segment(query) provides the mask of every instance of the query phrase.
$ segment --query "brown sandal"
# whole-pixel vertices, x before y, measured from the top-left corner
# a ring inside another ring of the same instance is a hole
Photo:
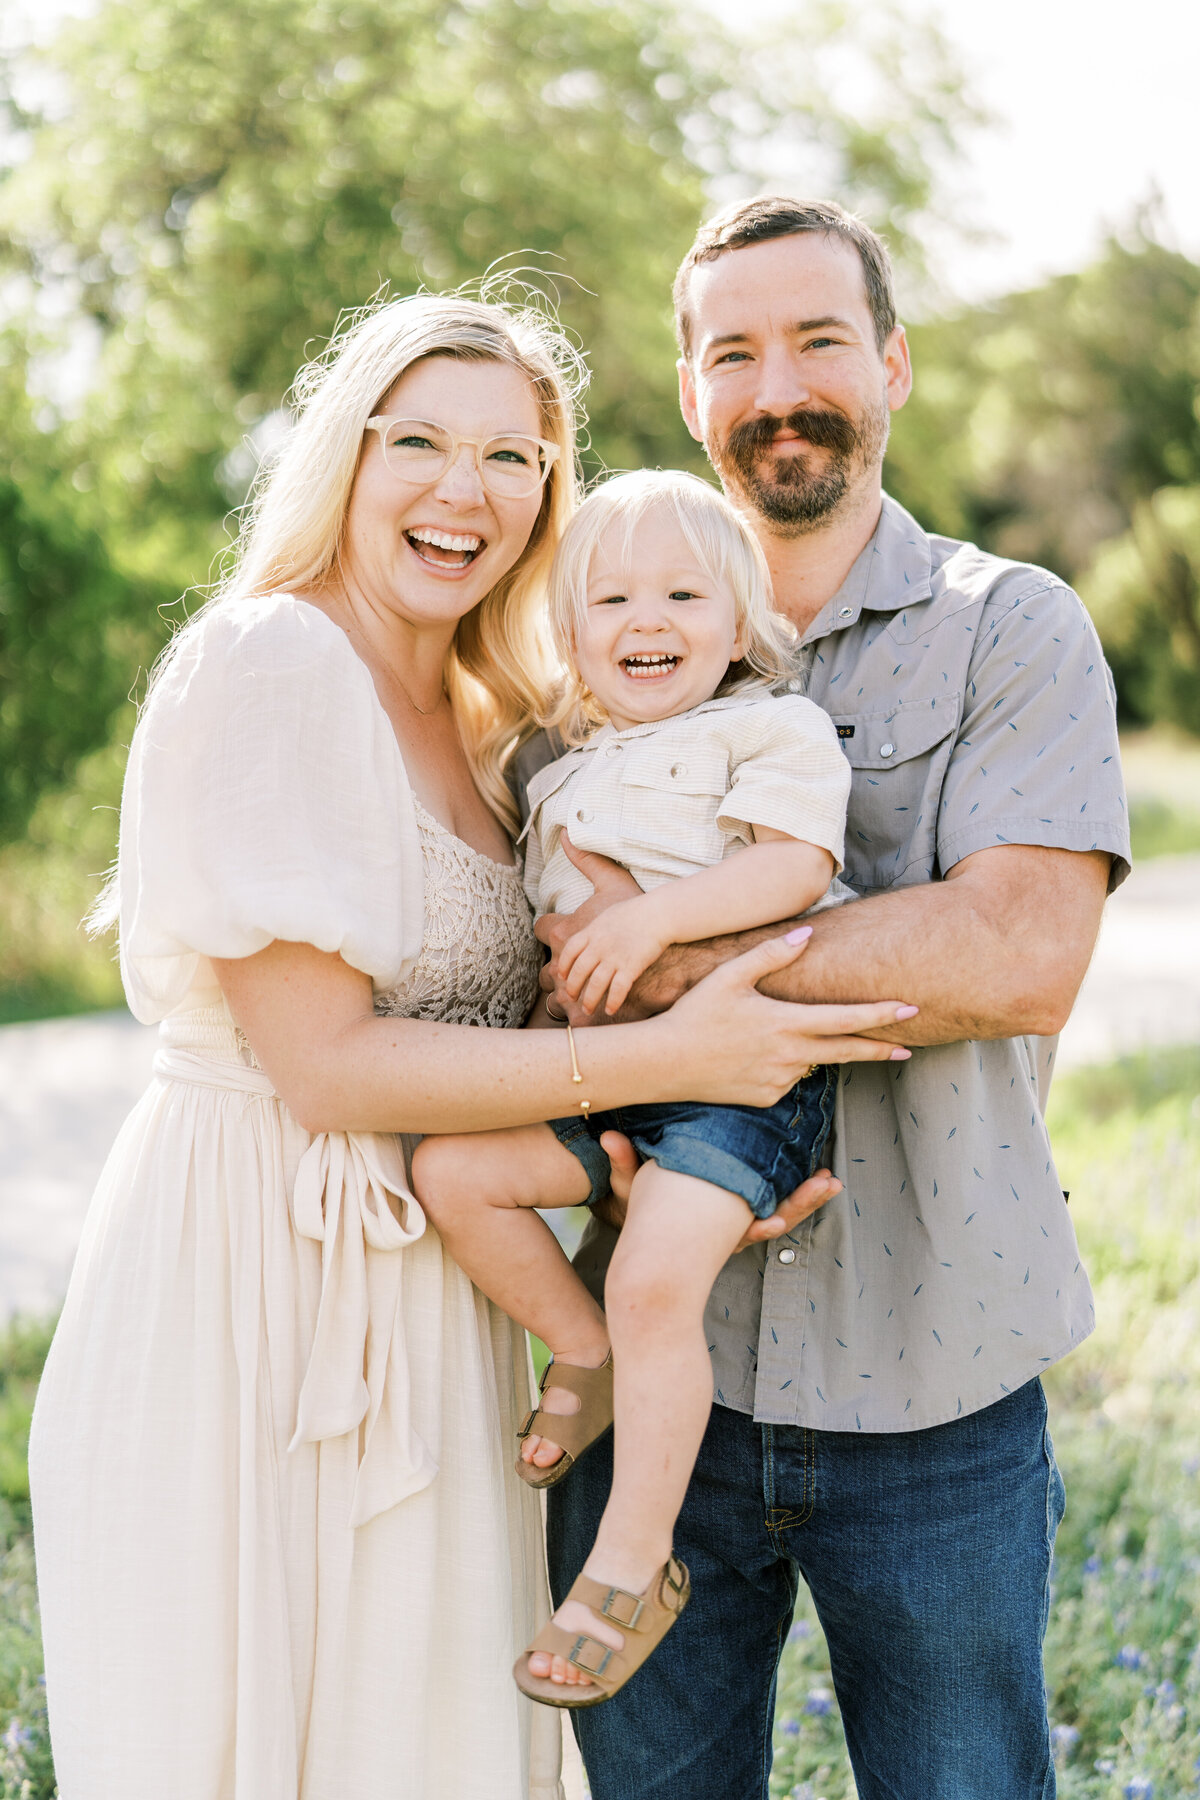
[[[535,1489],[549,1488],[563,1478],[582,1454],[613,1422],[613,1366],[611,1349],[605,1362],[597,1368],[588,1368],[552,1361],[545,1368],[539,1386],[539,1394],[549,1387],[560,1387],[576,1395],[581,1403],[575,1413],[561,1414],[535,1409],[530,1412],[516,1434],[520,1440],[534,1433],[548,1438],[563,1451],[556,1463],[542,1468],[518,1456],[514,1467],[522,1480]]]
[[[582,1574],[573,1583],[566,1601],[579,1601],[610,1621],[625,1634],[625,1646],[619,1651],[590,1635],[570,1633],[549,1620],[514,1666],[513,1676],[520,1690],[533,1700],[556,1707],[571,1708],[594,1706],[611,1698],[649,1657],[683,1610],[690,1596],[690,1579],[686,1567],[672,1555],[641,1596],[601,1584]],[[591,1677],[591,1686],[569,1685],[529,1674],[529,1658],[536,1652],[558,1655]]]

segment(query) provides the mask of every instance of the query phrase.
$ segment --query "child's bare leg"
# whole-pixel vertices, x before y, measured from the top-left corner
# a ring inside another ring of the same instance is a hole
[[[498,1306],[545,1342],[558,1360],[583,1367],[599,1367],[610,1348],[606,1317],[573,1270],[558,1241],[534,1209],[578,1205],[588,1198],[590,1182],[582,1165],[545,1124],[492,1132],[425,1138],[413,1153],[414,1190],[458,1265]],[[531,1435],[522,1441],[522,1457],[542,1469],[554,1464],[563,1452],[548,1439]],[[568,1413],[578,1409],[578,1397],[552,1385],[541,1398],[544,1411]]]
[[[613,1343],[615,1425],[613,1486],[585,1572],[595,1580],[636,1594],[642,1592],[671,1552],[673,1530],[711,1409],[712,1373],[703,1326],[704,1307],[717,1274],[745,1232],[750,1210],[741,1198],[701,1180],[650,1165],[644,1165],[634,1180],[629,1211],[606,1279],[606,1304]],[[554,1618],[567,1631],[584,1633],[620,1648],[622,1632],[575,1602],[557,1611]],[[530,1672],[568,1681],[576,1674],[560,1658],[535,1658]]]

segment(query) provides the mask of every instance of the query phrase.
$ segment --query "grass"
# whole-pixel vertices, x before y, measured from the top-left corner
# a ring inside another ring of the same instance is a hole
[[[1058,1539],[1047,1666],[1060,1794],[1067,1800],[1178,1800],[1200,1794],[1200,1336],[1200,1047],[1151,1053],[1060,1079],[1052,1093],[1051,1120],[1058,1162],[1098,1298],[1097,1333],[1047,1377],[1056,1447],[1068,1487],[1068,1512]],[[54,1792],[42,1694],[24,1456],[30,1405],[49,1334],[46,1327],[17,1323],[0,1336],[0,1800],[50,1800]],[[801,1605],[785,1655],[778,1703],[773,1794],[799,1800],[851,1800],[854,1796],[823,1639],[810,1606]]]
[[[56,1793],[47,1725],[31,1534],[26,1450],[34,1395],[51,1334],[51,1325],[17,1320],[0,1333],[0,1797],[4,1800],[49,1800]]]
[[[1120,748],[1127,785],[1131,834],[1135,862],[1166,855],[1200,852],[1200,744],[1160,726],[1148,731],[1124,734]]]

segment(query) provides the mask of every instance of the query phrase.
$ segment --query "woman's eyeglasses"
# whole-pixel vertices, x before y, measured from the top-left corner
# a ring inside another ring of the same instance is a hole
[[[540,490],[561,450],[555,444],[518,434],[500,434],[483,441],[461,437],[428,420],[386,419],[377,415],[367,420],[367,428],[378,432],[387,468],[403,481],[434,482],[455,462],[464,445],[474,450],[483,487],[499,498],[526,497]]]

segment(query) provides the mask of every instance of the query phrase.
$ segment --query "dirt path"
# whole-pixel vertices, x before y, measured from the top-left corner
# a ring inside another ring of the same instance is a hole
[[[104,1014],[0,1028],[0,1318],[16,1310],[42,1312],[61,1301],[90,1192],[120,1122],[149,1079],[157,1034],[123,1014]],[[1102,1062],[1144,1045],[1200,1041],[1200,856],[1159,859],[1137,870],[1108,906],[1097,954],[1061,1046],[1059,1068]]]

